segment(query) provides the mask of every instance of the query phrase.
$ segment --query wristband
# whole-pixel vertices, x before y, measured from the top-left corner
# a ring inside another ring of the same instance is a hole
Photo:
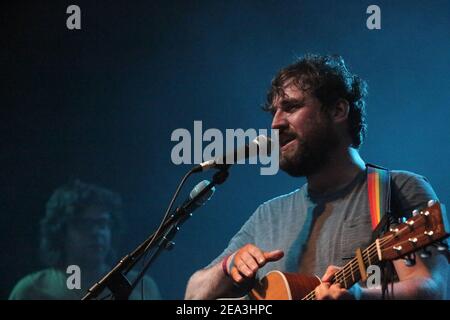
[[[222,269],[224,273],[226,276],[230,276],[230,275],[227,268],[228,260],[230,258],[231,254],[230,254],[226,256],[225,256],[222,261]]]
[[[236,253],[236,252],[233,253],[225,257],[222,261],[222,269],[223,271],[226,276],[230,276],[230,273],[234,265],[234,260]]]

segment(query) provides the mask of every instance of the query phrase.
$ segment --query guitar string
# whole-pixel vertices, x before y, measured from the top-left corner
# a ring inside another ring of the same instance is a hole
[[[347,287],[347,280],[354,280],[354,276],[353,273],[355,264],[357,264],[358,268],[356,268],[356,272],[359,269],[358,261],[353,259],[348,265],[344,266],[344,268],[340,270],[336,273],[336,280],[338,281],[346,287]],[[367,249],[362,252],[362,257],[364,262],[366,261],[364,255],[367,255],[368,265],[371,265],[371,257],[377,258],[377,255],[374,255],[376,249],[376,242],[373,242]],[[398,237],[398,233],[392,234],[384,237],[383,239],[379,240],[380,245],[385,244],[393,238]]]
[[[337,282],[346,284],[346,283],[345,279],[343,282],[343,277],[347,278],[346,277],[346,269],[349,269],[353,271],[358,271],[359,269],[359,265],[357,261],[358,260],[353,260],[347,264],[344,268],[338,271],[334,276],[334,278]],[[303,298],[302,300],[306,300],[313,299],[315,296],[315,291],[311,291],[308,295]],[[375,243],[374,243],[368,247],[364,252],[363,255],[366,251],[368,255],[374,248]]]
[[[357,260],[354,259],[336,273],[337,279],[338,281],[342,283],[343,282],[338,280],[343,279],[347,279],[352,275],[347,272],[350,272],[355,271],[355,267],[356,267],[356,271],[359,270],[359,264]],[[367,249],[362,252],[362,257],[364,262],[366,261],[364,255],[366,255],[368,259],[367,258],[367,262],[370,262],[370,258],[373,254],[377,253],[376,243],[371,244]],[[346,270],[349,269],[351,270]]]
[[[349,272],[358,271],[359,269],[359,265],[357,260],[353,260],[336,273],[334,278],[338,282],[342,284],[346,284],[346,279],[351,280],[348,278],[352,275],[346,273]],[[366,254],[368,258],[373,255],[376,251],[376,242],[373,242],[362,254],[364,263],[366,260],[364,256]],[[311,298],[314,298],[315,294],[314,290],[302,299],[307,300]],[[390,240],[387,236],[386,238],[378,242],[381,244],[383,244]],[[346,269],[350,269],[352,271],[347,271]],[[370,261],[370,259],[367,260]]]
[[[351,277],[353,278],[353,271],[358,271],[359,269],[359,264],[357,260],[353,259],[348,265],[341,269],[343,271],[339,273],[338,272],[336,273],[338,282],[342,283],[346,288],[347,286],[347,281],[345,281]],[[364,262],[366,262],[364,255],[366,254],[368,263],[370,266],[371,260],[370,262],[370,257],[377,252],[376,244],[374,243],[365,250],[362,253],[362,257]]]
[[[342,284],[346,285],[346,279],[350,280],[350,275],[353,279],[353,271],[359,271],[359,265],[357,260],[354,259],[346,265],[336,273],[334,277],[336,281]],[[378,256],[373,254],[377,251],[376,241],[371,244],[371,245],[362,252],[362,257],[364,262],[366,261],[364,257],[365,253],[367,256],[368,262],[370,265],[370,257],[376,257]],[[393,238],[397,237],[399,233],[397,233],[385,236],[383,239],[379,239],[379,243],[380,245],[384,244],[389,241]],[[305,296],[302,300],[308,300],[315,299],[315,292],[313,289],[309,294]],[[416,228],[423,226],[421,225],[417,225]]]
[[[349,272],[358,271],[359,269],[359,264],[357,260],[353,260],[350,262],[337,272],[334,277],[336,281],[342,284],[346,284],[346,279],[351,280],[347,278],[352,275],[345,273]],[[368,262],[370,262],[370,256],[377,252],[376,241],[367,248],[362,253],[363,261],[366,261],[363,254],[366,254],[368,258]],[[309,300],[315,297],[315,291],[312,291],[307,295],[301,300]],[[381,244],[384,244],[394,236],[388,236],[378,242]],[[345,269],[350,269],[348,271]]]
[[[353,271],[358,271],[359,269],[358,260],[353,260],[350,262],[335,274],[335,280],[342,284],[346,285],[346,280],[352,280],[348,277],[353,277]],[[362,252],[363,262],[367,261],[364,256],[365,254],[369,263],[370,263],[370,257],[377,257],[373,254],[376,252],[376,242],[373,242],[367,249]],[[398,234],[393,234],[387,236],[379,241],[379,245],[384,244],[389,241],[393,238],[398,236]],[[301,300],[309,300],[315,298],[315,291],[312,291]],[[354,268],[356,265],[356,269]]]

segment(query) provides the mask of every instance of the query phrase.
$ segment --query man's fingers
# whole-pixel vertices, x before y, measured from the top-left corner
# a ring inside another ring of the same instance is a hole
[[[259,265],[254,256],[252,256],[249,252],[245,252],[241,255],[241,259],[252,273],[256,273],[258,271],[259,267]],[[251,276],[253,276],[252,274]]]
[[[341,287],[339,283],[334,283],[336,284],[331,285],[329,291],[330,298],[335,300],[342,299],[345,297],[345,293],[346,291],[345,289]]]
[[[233,262],[233,266],[232,269],[236,269],[241,277],[246,278],[253,278],[259,268],[258,264],[254,257],[249,253],[249,250],[241,250],[236,255]],[[236,278],[240,279],[240,277]]]
[[[329,299],[329,289],[330,285],[328,282],[324,282],[315,288],[315,295],[317,300],[320,300]]]
[[[342,288],[340,284],[339,283],[331,284],[328,282],[324,282],[315,288],[315,295],[317,300],[323,300],[332,299],[336,300],[341,299],[349,299],[352,297],[351,296],[346,289]]]
[[[246,277],[249,278],[253,277],[254,273],[245,263],[241,263],[239,266],[238,268],[237,266],[238,271]]]
[[[324,282],[329,282],[334,274],[342,268],[336,266],[332,266],[334,265],[328,267],[324,275],[321,280]]]
[[[248,253],[255,259],[259,266],[263,266],[266,262],[266,259],[262,250],[255,246],[250,246],[252,247],[249,247]]]
[[[265,252],[264,255],[266,262],[270,262],[279,260],[284,256],[284,252],[281,250],[273,250],[275,251]]]
[[[283,251],[279,250],[276,250],[268,252],[264,252],[260,249],[252,244],[248,244],[240,249],[234,254],[232,259],[227,268],[231,269],[229,273],[234,282],[241,283],[247,280],[254,278],[256,274],[260,267],[264,266],[267,262],[280,260],[284,255]]]
[[[259,266],[260,267],[264,266],[267,262],[276,261],[280,259],[284,256],[284,252],[280,250],[276,250],[268,252],[265,252],[255,246],[251,246],[248,250],[248,253],[255,259]]]
[[[239,272],[237,268],[233,267],[230,273],[232,279],[237,283],[241,283],[244,279],[242,275]]]

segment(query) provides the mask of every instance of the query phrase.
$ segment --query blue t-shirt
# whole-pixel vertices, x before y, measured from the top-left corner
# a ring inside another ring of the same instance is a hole
[[[328,194],[313,194],[309,192],[307,184],[290,193],[273,199],[260,205],[236,235],[230,241],[228,246],[209,266],[216,264],[227,255],[237,250],[246,244],[251,243],[265,251],[280,249],[284,251],[285,256],[278,261],[268,263],[258,271],[259,279],[273,269],[285,272],[298,272],[315,274],[321,277],[329,265],[343,266],[354,255],[357,248],[365,249],[372,241],[372,229],[368,203],[367,182],[366,172],[360,172],[353,181],[339,191]],[[409,215],[414,208],[425,206],[430,199],[439,200],[425,177],[406,171],[391,171],[392,187],[402,214]]]

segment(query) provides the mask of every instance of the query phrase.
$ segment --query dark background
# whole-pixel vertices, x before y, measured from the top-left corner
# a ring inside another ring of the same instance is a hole
[[[170,141],[172,130],[186,128],[193,133],[193,120],[203,120],[203,128],[270,128],[270,117],[259,110],[270,81],[276,71],[306,52],[342,54],[350,68],[369,82],[368,114],[369,132],[361,151],[364,159],[390,168],[414,171],[428,177],[443,202],[448,202],[450,191],[448,168],[450,157],[450,138],[448,126],[450,115],[450,1],[267,1],[173,1],[62,1],[11,1],[1,7],[1,49],[0,54],[2,89],[0,140],[0,186],[1,234],[0,298],[5,299],[16,282],[24,275],[40,268],[37,256],[38,240],[38,223],[44,212],[44,205],[53,190],[73,176],[120,192],[126,204],[127,237],[120,252],[127,253],[155,229],[180,178],[191,167],[187,165],[176,166],[171,162],[170,153],[175,143]],[[219,254],[233,235],[261,202],[301,186],[305,180],[289,178],[284,172],[274,176],[259,176],[259,166],[235,166],[227,183],[219,187],[214,197],[187,222],[178,234],[174,250],[163,253],[148,273],[158,282],[164,298],[181,299],[189,276]],[[375,3],[381,7],[382,30],[366,29],[366,7]],[[81,30],[71,31],[66,28],[66,9],[71,3],[81,6]],[[210,177],[210,172],[189,181],[180,199],[184,199],[193,185],[201,179]]]

